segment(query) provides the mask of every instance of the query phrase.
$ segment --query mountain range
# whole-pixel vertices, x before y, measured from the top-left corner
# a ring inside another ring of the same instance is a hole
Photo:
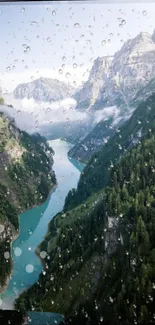
[[[71,85],[68,85],[56,79],[45,78],[41,77],[41,78],[34,80],[30,82],[21,84],[16,87],[14,91],[14,97],[17,99],[22,99],[26,98],[28,99],[32,98],[36,101],[39,102],[43,101],[48,102],[52,102],[61,100],[65,98],[70,97],[72,96],[75,90]]]
[[[154,61],[155,52],[155,31],[152,35],[145,33],[141,33],[135,38],[124,43],[121,49],[112,57],[95,59],[88,81],[73,95],[77,102],[76,110],[85,111],[93,117],[98,113],[100,118],[92,130],[72,150],[72,154],[88,162],[82,173],[76,190],[72,189],[67,195],[62,212],[58,213],[50,222],[46,236],[42,243],[38,246],[38,251],[47,251],[47,256],[43,260],[44,270],[40,275],[38,281],[19,296],[16,302],[16,308],[24,311],[31,310],[62,313],[65,317],[64,324],[77,325],[81,324],[92,325],[96,324],[113,325],[150,325],[154,324],[155,315],[154,311],[155,291],[155,149],[155,69]],[[35,173],[40,168],[39,157],[35,163],[30,154],[27,160],[27,141],[31,143],[33,138],[22,132],[16,131],[22,143],[22,150],[15,150],[13,144],[9,150],[13,156],[28,162],[29,172]],[[9,167],[9,176],[16,186],[16,172],[20,182],[22,174],[22,165],[14,166]],[[2,129],[7,135],[9,122],[2,116]],[[11,141],[1,142],[2,152]],[[3,195],[3,208],[7,205]],[[41,137],[38,149],[43,141]],[[45,156],[45,166],[48,158]],[[19,199],[23,202],[19,192]],[[86,152],[81,151],[82,146]],[[47,186],[45,193],[49,192]],[[45,187],[41,185],[40,190]]]
[[[87,81],[83,85],[80,89],[75,90],[73,87],[54,79],[40,78],[29,83],[21,84],[14,89],[14,97],[19,99],[32,98],[37,102],[44,101],[52,102],[61,100],[67,97],[73,97],[77,102],[76,107],[74,110],[87,113],[88,119],[83,122],[88,125],[85,131],[81,120],[82,129],[79,122],[73,121],[73,128],[69,126],[71,121],[68,115],[68,122],[60,123],[53,125],[45,125],[48,131],[48,138],[55,138],[54,132],[59,137],[63,137],[67,140],[75,144],[75,148],[72,148],[69,155],[84,161],[88,161],[92,156],[107,140],[110,135],[127,119],[131,116],[138,103],[145,99],[154,91],[155,65],[155,30],[152,35],[143,31],[133,39],[127,40],[123,45],[120,50],[116,52],[113,56],[108,56],[97,58],[94,62]],[[106,107],[113,107],[112,114],[110,114]],[[99,114],[100,117],[98,121],[93,114]],[[45,132],[40,128],[41,132]]]
[[[155,75],[155,31],[152,36],[146,32],[142,32],[133,39],[130,39],[125,42],[119,51],[116,52],[113,57],[107,57],[98,58],[95,60],[87,82],[75,94],[75,98],[78,102],[77,107],[79,109],[100,109],[106,106],[125,104],[128,108],[129,103],[135,96],[138,90],[147,84]]]
[[[95,111],[106,111],[108,106],[115,105],[117,113],[107,117],[104,116],[89,134],[80,141],[70,150],[69,154],[70,156],[86,162],[91,158],[93,154],[97,151],[106,143],[109,136],[111,134],[127,119],[131,116],[133,112],[140,102],[145,100],[150,95],[154,92],[155,72],[155,30],[151,36],[149,33],[142,32],[133,39],[126,41],[120,50],[114,54],[114,56],[99,58],[95,60],[87,82],[83,86],[82,88],[75,93],[75,98],[77,101],[76,109],[81,110],[85,110],[92,114]]]

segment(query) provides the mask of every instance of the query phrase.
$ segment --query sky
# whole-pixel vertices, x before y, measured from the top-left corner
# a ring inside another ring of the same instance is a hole
[[[30,4],[26,3],[10,3],[0,5],[0,32],[1,30],[0,47],[1,58],[0,63],[0,83],[4,92],[12,92],[19,83],[31,81],[40,77],[40,76],[59,79],[78,87],[87,79],[94,60],[98,57],[109,55],[113,55],[123,44],[127,39],[135,37],[141,31],[152,33],[155,27],[155,3],[105,3],[93,1],[86,2],[50,2],[37,5],[34,3]]]

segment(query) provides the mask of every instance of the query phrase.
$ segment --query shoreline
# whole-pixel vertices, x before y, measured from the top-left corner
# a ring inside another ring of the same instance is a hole
[[[19,226],[19,231],[15,234],[14,234],[13,238],[10,242],[10,250],[11,266],[11,271],[9,275],[7,277],[5,283],[0,289],[0,295],[3,295],[4,293],[8,288],[9,283],[11,279],[11,277],[13,273],[13,267],[14,263],[13,262],[12,247],[14,242],[16,241],[20,234],[20,228]],[[21,210],[18,215],[18,220],[20,226],[20,216],[21,214],[30,210],[38,207],[45,203],[50,197],[56,189],[58,185],[57,181],[56,184],[54,184],[49,192],[48,196],[47,197],[44,201],[37,204],[37,203],[25,210]],[[35,253],[37,256],[36,252],[35,250]]]
[[[46,200],[50,200],[49,199],[53,193],[54,193],[56,189],[59,184],[58,183],[56,179],[56,183],[52,183],[51,185],[52,185],[50,190],[48,194],[46,199],[42,202],[37,203],[27,209],[26,209],[23,211],[20,212],[23,213],[32,209],[40,206],[46,202]],[[40,253],[41,250],[40,247],[41,244],[45,239],[47,233],[47,231],[43,239],[39,244],[34,250],[34,254],[36,255],[39,260],[41,265],[41,266],[42,271],[45,265],[45,260],[41,258]],[[19,294],[18,292],[17,296],[13,297],[13,309],[15,309],[15,302],[16,300],[21,294],[29,289],[29,287],[25,287],[21,292],[19,288]],[[19,226],[19,231],[17,237],[16,236],[12,242],[12,246],[14,242],[17,239],[20,234],[20,228]],[[75,166],[72,168],[77,168],[79,171],[81,174],[81,170],[79,169],[73,164],[71,165]],[[50,220],[47,224],[47,230],[48,232],[49,226]],[[6,286],[5,289],[7,292],[7,287],[9,286]],[[9,278],[10,279],[12,274],[12,272]],[[11,250],[11,254],[12,252],[13,254],[13,250]],[[20,219],[20,214],[18,216]],[[39,275],[38,273],[38,279],[39,277],[40,273]],[[67,158],[68,160],[68,156],[67,154]],[[30,285],[30,286],[31,287],[33,284]],[[63,206],[62,209],[63,211]],[[11,255],[12,258],[12,254]],[[68,151],[67,152],[68,154]],[[54,215],[53,216],[54,218]]]

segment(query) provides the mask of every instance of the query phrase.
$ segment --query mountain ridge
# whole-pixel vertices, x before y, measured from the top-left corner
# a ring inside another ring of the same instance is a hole
[[[17,99],[21,99],[28,98],[28,99],[32,98],[38,102],[40,101],[51,102],[58,101],[71,96],[74,92],[75,91],[74,87],[56,79],[49,78],[43,77],[41,77],[37,79],[27,83],[23,83],[18,85],[15,89],[13,93],[15,98]]]
[[[146,85],[155,74],[154,62],[155,48],[154,33],[151,35],[145,32],[140,32],[135,38],[127,40],[123,45],[120,50],[115,53],[111,59],[111,63],[103,65],[107,57],[98,58],[94,62],[88,79],[78,93],[79,103],[78,101],[77,109],[100,109],[106,106],[114,105],[123,102],[128,106],[128,101],[132,100],[140,88]],[[94,79],[92,83],[92,76],[94,76]],[[95,96],[92,100],[91,96]]]

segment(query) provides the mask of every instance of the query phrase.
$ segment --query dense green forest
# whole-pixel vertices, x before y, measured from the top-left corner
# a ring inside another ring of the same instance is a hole
[[[154,308],[155,292],[155,171],[155,137],[153,105],[154,95],[147,102],[140,106],[129,123],[129,129],[124,126],[125,138],[122,133],[121,144],[129,148],[123,155],[118,154],[119,150],[115,153],[114,149],[117,143],[113,143],[113,152],[109,149],[110,158],[104,156],[105,147],[99,154],[99,169],[94,166],[89,178],[87,174],[94,161],[94,157],[88,168],[86,167],[82,178],[86,177],[86,183],[82,190],[92,188],[86,195],[87,199],[78,205],[71,202],[72,208],[67,208],[50,222],[48,232],[44,241],[39,248],[47,252],[47,256],[44,260],[44,270],[40,276],[38,282],[19,297],[16,302],[16,307],[23,310],[31,309],[64,313],[66,317],[66,324],[84,324],[129,325],[133,324],[144,325],[154,324],[155,316]],[[131,145],[130,136],[135,130],[138,123],[136,119],[141,107],[141,121],[145,120],[143,127],[145,131],[142,139]],[[102,165],[102,172],[108,170],[108,175],[105,187],[103,179],[99,182],[99,171]],[[94,190],[93,189],[92,174],[98,176]],[[115,137],[119,140],[118,133]],[[150,123],[151,127],[146,126]],[[110,164],[108,168],[108,160]]]
[[[55,175],[52,169],[54,151],[49,146],[44,137],[42,137],[38,134],[31,135],[17,128],[14,121],[7,117],[2,113],[0,113],[0,200],[1,204],[0,209],[0,258],[1,262],[0,269],[0,284],[2,287],[1,291],[11,270],[10,245],[13,239],[17,236],[19,228],[18,219],[18,214],[23,211],[32,206],[43,202],[47,197],[50,191],[56,183]],[[5,252],[7,253],[5,257]]]
[[[77,190],[73,190],[69,192],[68,197],[66,197],[65,208],[66,210],[71,208],[88,198],[91,195],[100,189],[104,186],[108,184],[109,178],[109,168],[125,154],[128,149],[136,145],[140,141],[141,137],[148,133],[150,130],[155,131],[155,94],[153,94],[145,101],[140,103],[130,119],[121,126],[103,147],[100,151],[93,155],[91,159],[81,175]]]

